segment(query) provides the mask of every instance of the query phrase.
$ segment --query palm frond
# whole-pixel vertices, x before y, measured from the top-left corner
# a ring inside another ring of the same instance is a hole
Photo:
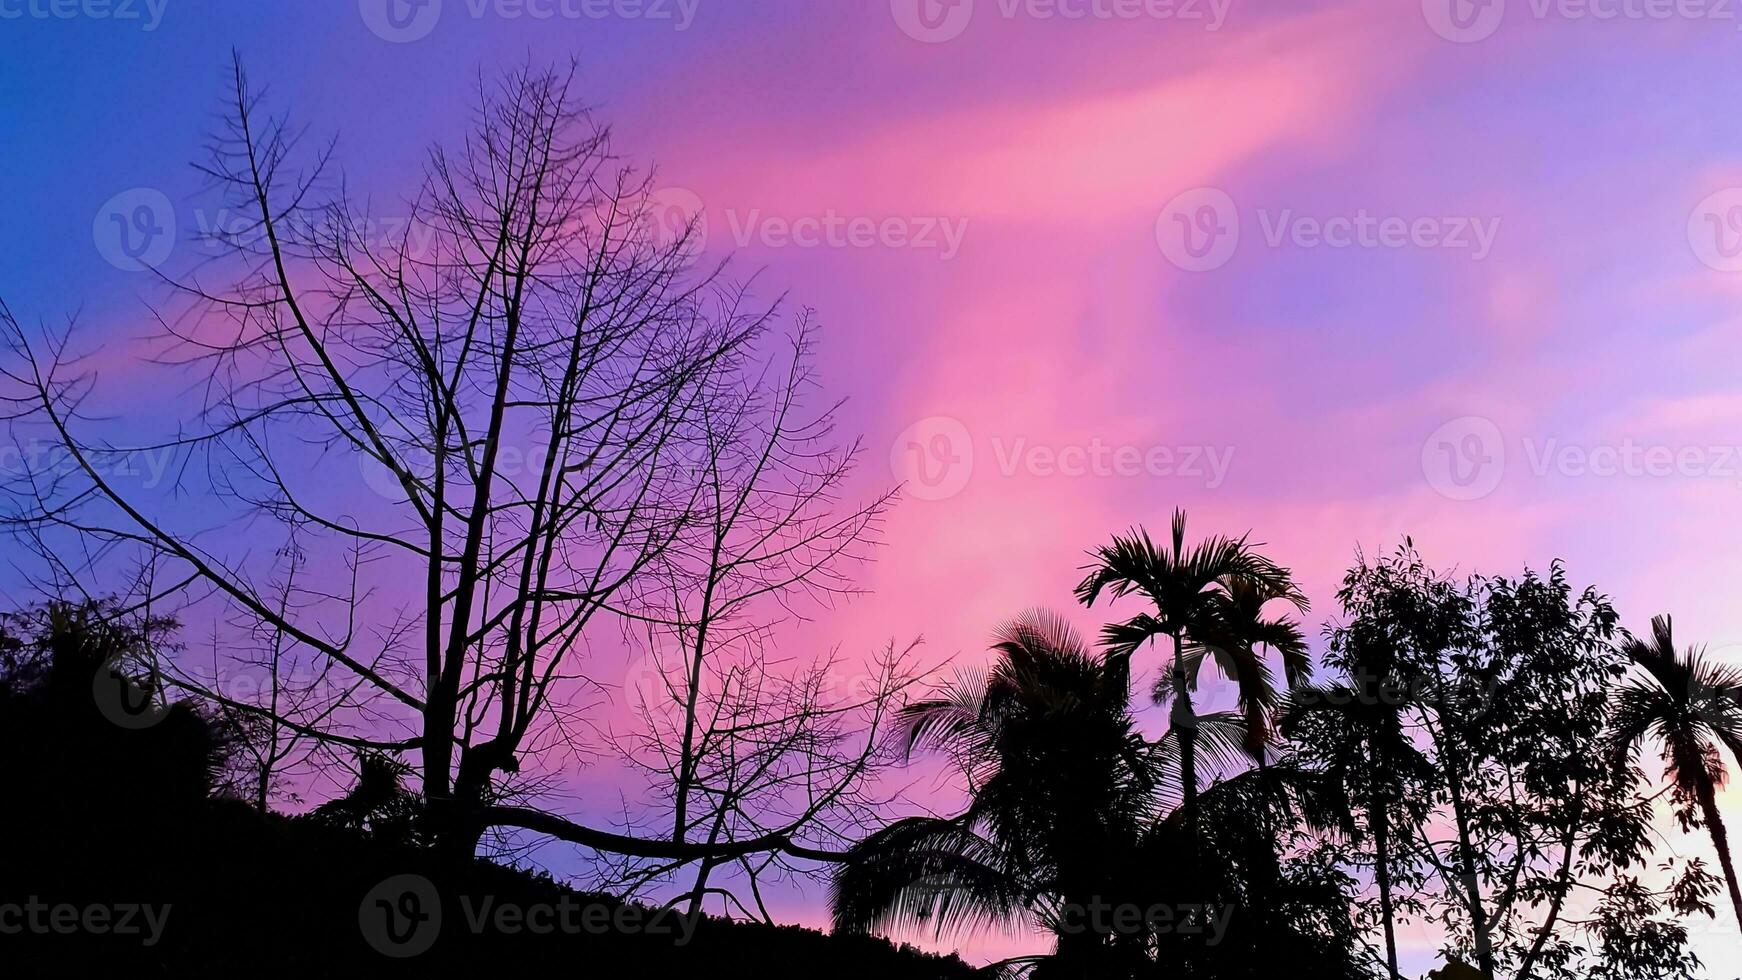
[[[1682,793],[1696,796],[1712,791],[1728,777],[1717,749],[1721,743],[1742,764],[1742,673],[1731,667],[1709,661],[1703,648],[1676,649],[1671,616],[1653,617],[1650,641],[1629,636],[1621,643],[1621,651],[1643,672],[1612,693],[1608,752],[1616,765],[1632,765],[1636,750],[1650,739],[1659,744],[1671,779]]]
[[[985,734],[980,727],[987,673],[984,669],[963,669],[953,682],[941,686],[935,697],[914,702],[904,707],[899,714],[899,737],[909,757],[917,749],[925,747],[960,750],[965,748],[971,754],[984,748]]]
[[[988,925],[1011,924],[1023,917],[1027,895],[1018,880],[1011,875],[998,846],[973,830],[969,818],[916,817],[898,821],[862,840],[850,850],[850,860],[838,867],[830,891],[835,932],[846,934],[883,931],[903,925],[930,925],[939,938]]]

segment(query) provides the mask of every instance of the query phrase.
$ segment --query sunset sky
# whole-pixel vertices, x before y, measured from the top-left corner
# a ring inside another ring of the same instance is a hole
[[[219,109],[231,47],[314,135],[336,134],[348,179],[384,198],[413,190],[427,144],[462,136],[478,71],[579,58],[583,89],[628,159],[657,163],[661,199],[705,215],[708,252],[758,276],[757,294],[816,309],[825,390],[847,400],[840,427],[866,443],[855,494],[907,483],[859,599],[794,630],[788,642],[863,651],[921,635],[937,657],[980,658],[991,627],[1028,606],[1058,607],[1092,630],[1104,611],[1071,610],[1083,551],[1131,524],[1160,528],[1182,506],[1197,533],[1248,531],[1297,574],[1314,603],[1309,634],[1335,614],[1333,587],[1358,550],[1385,551],[1409,534],[1431,561],[1461,571],[1512,572],[1564,558],[1574,583],[1599,585],[1636,631],[1655,613],[1674,613],[1677,635],[1742,660],[1742,118],[1742,15],[1727,5],[1566,4],[1535,0],[1324,0],[487,0],[362,0],[224,2],[113,0],[109,16],[57,16],[53,0],[0,0],[0,293],[25,321],[81,319],[86,338],[117,351],[141,337],[160,287],[131,264],[111,218],[156,206],[172,266],[200,261],[199,229],[224,218],[190,166]],[[176,415],[174,393],[119,356],[105,366],[111,399],[140,408],[118,431]],[[1733,932],[1707,927],[1699,949],[1714,971],[1742,968]],[[780,896],[783,915],[822,922],[821,889]],[[580,810],[608,817],[619,801],[594,773]],[[1709,840],[1664,827],[1665,853],[1709,855]],[[966,949],[980,959],[1017,942],[989,936]],[[1432,938],[1420,935],[1408,962],[1425,970]]]

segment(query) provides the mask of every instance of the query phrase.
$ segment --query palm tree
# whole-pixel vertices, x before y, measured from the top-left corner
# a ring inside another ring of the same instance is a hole
[[[1230,577],[1218,582],[1218,588],[1209,593],[1214,614],[1199,628],[1199,641],[1186,646],[1185,655],[1189,688],[1195,691],[1201,666],[1206,659],[1214,659],[1221,674],[1239,684],[1239,701],[1248,729],[1248,750],[1263,765],[1263,747],[1272,740],[1272,717],[1280,701],[1274,677],[1262,654],[1267,650],[1281,658],[1285,685],[1289,690],[1308,681],[1312,671],[1311,655],[1297,621],[1284,617],[1268,618],[1264,610],[1274,599],[1288,601],[1304,611],[1307,603],[1290,584],[1284,587],[1250,578]],[[1157,703],[1166,703],[1172,694],[1172,684],[1158,682],[1153,693]]]
[[[1173,653],[1171,672],[1157,691],[1159,699],[1170,701],[1170,729],[1179,735],[1184,819],[1188,827],[1197,828],[1198,766],[1198,721],[1191,699],[1199,664],[1212,658],[1220,671],[1240,686],[1242,708],[1248,713],[1250,740],[1263,739],[1262,713],[1275,704],[1274,680],[1256,649],[1274,639],[1287,644],[1287,639],[1264,631],[1277,629],[1276,622],[1262,619],[1262,608],[1273,599],[1286,600],[1303,612],[1309,607],[1287,571],[1257,553],[1247,540],[1213,536],[1188,549],[1185,539],[1185,512],[1174,511],[1170,542],[1158,546],[1141,527],[1092,552],[1094,560],[1075,592],[1085,606],[1092,607],[1105,591],[1114,599],[1136,593],[1149,600],[1155,610],[1106,627],[1102,637],[1110,657],[1128,657],[1144,644],[1164,635],[1172,639]],[[1290,676],[1305,672],[1305,647],[1283,654]]]
[[[1699,808],[1718,854],[1738,920],[1742,928],[1742,896],[1715,794],[1727,779],[1720,744],[1742,764],[1742,671],[1707,660],[1703,649],[1693,648],[1678,654],[1674,643],[1670,616],[1654,617],[1650,643],[1630,636],[1622,650],[1644,673],[1617,691],[1612,719],[1613,757],[1617,765],[1632,765],[1635,749],[1649,737],[1662,745],[1662,755],[1678,801]]]
[[[1171,792],[1183,758],[1179,731],[1151,744],[1140,734],[1130,713],[1127,656],[1113,652],[1096,656],[1061,618],[1032,612],[996,632],[997,661],[984,673],[966,675],[934,698],[907,707],[902,718],[907,748],[934,747],[948,752],[967,776],[970,804],[958,817],[915,817],[899,821],[859,842],[836,872],[831,898],[836,932],[850,934],[905,925],[930,925],[938,935],[1001,924],[1035,923],[1057,937],[1053,956],[1006,963],[1034,967],[1031,977],[1151,975],[1162,964],[1267,954],[1285,944],[1306,959],[1341,959],[1351,944],[1332,927],[1308,933],[1296,923],[1347,920],[1346,897],[1323,882],[1298,882],[1266,863],[1274,856],[1270,822],[1255,815],[1267,807],[1318,830],[1337,826],[1348,807],[1326,795],[1339,787],[1287,764],[1249,771],[1206,791],[1204,852],[1218,860],[1181,862],[1199,846]],[[1100,902],[1120,906],[1239,905],[1247,941],[1210,948],[1190,937],[1087,929],[1071,916]],[[1240,713],[1213,713],[1197,719],[1196,744],[1207,760],[1230,767],[1246,757],[1247,729]]]
[[[900,820],[856,845],[834,880],[832,906],[837,931],[852,933],[902,924],[931,924],[939,934],[1031,917],[1059,937],[1054,962],[1080,969],[1107,962],[1115,937],[1069,929],[1063,915],[1109,894],[1134,843],[1157,816],[1158,753],[1138,732],[1128,710],[1128,678],[1122,658],[1095,656],[1062,618],[1032,612],[997,630],[994,647],[1000,657],[985,674],[965,676],[936,698],[911,705],[903,713],[907,748],[930,746],[948,751],[962,767],[969,785],[970,806],[956,818],[918,817]]]

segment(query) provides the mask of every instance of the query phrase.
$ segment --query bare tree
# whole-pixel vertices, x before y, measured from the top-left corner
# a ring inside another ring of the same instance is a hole
[[[807,412],[807,397],[816,386],[809,363],[815,328],[806,314],[778,360],[756,373],[726,377],[699,405],[699,447],[692,533],[680,536],[668,551],[642,613],[646,656],[631,694],[642,727],[619,742],[631,762],[651,774],[658,799],[670,812],[672,841],[682,844],[699,834],[708,845],[770,833],[804,811],[830,815],[824,826],[863,826],[872,804],[864,789],[892,758],[877,737],[889,709],[919,677],[912,650],[888,650],[870,665],[853,663],[835,651],[813,658],[782,656],[771,649],[781,626],[804,616],[804,605],[827,604],[856,590],[841,568],[874,527],[887,497],[873,507],[840,511],[836,499],[858,452],[857,444],[838,449],[831,442],[838,403]],[[711,856],[699,860],[687,897],[693,912],[711,892],[750,910],[727,890],[708,888],[714,870],[735,864],[755,895],[763,872],[784,868]],[[632,883],[674,872],[682,861],[637,868]]]
[[[688,687],[691,660],[649,652],[636,705],[641,727],[621,744],[632,762],[650,774],[660,802],[675,816],[681,799],[686,820],[673,834],[680,841],[697,836],[711,848],[727,842],[763,837],[809,813],[828,844],[844,847],[877,826],[893,799],[881,792],[880,776],[904,758],[896,741],[880,737],[912,687],[930,674],[915,663],[916,646],[889,646],[869,664],[859,664],[834,652],[797,664],[768,657],[760,648],[709,651],[694,688]],[[726,912],[770,919],[760,896],[764,880],[788,876],[794,869],[779,852],[756,857],[708,855],[698,859],[627,863],[616,882],[632,892],[694,865],[688,887],[671,901],[687,901],[693,914],[709,896],[721,897]],[[750,893],[750,903],[731,888],[711,884],[720,870]]]
[[[296,805],[304,802],[296,787],[345,762],[324,737],[357,696],[359,682],[335,670],[330,658],[307,655],[280,627],[247,615],[235,615],[226,624],[213,623],[209,661],[201,663],[170,659],[158,667],[167,686],[205,700],[226,722],[225,729],[233,733],[232,756],[233,780],[261,812],[267,812],[275,798]],[[276,552],[283,568],[282,578],[273,584],[275,607],[281,620],[293,616],[292,603],[303,597],[297,589],[297,576],[307,558],[293,538]]]
[[[169,281],[188,309],[158,320],[171,342],[163,359],[195,374],[206,397],[185,431],[148,447],[119,447],[87,435],[93,381],[60,333],[36,340],[0,305],[14,357],[4,370],[12,431],[52,439],[67,463],[14,478],[5,525],[42,555],[76,539],[87,576],[116,548],[134,547],[167,571],[160,594],[216,603],[282,652],[320,658],[335,675],[328,701],[293,712],[275,698],[222,701],[296,736],[365,752],[415,752],[431,836],[457,852],[471,852],[487,828],[519,827],[608,851],[659,859],[729,861],[772,851],[821,858],[819,822],[856,797],[876,754],[874,733],[841,726],[849,707],[823,703],[758,668],[731,678],[710,703],[701,680],[717,650],[749,650],[774,621],[749,608],[849,593],[847,566],[863,557],[890,496],[851,506],[836,500],[858,450],[829,444],[830,411],[801,420],[813,327],[803,316],[771,373],[778,306],[758,306],[717,267],[699,267],[694,223],[673,235],[656,225],[648,179],[613,157],[610,135],[573,96],[573,72],[519,70],[478,88],[474,130],[459,148],[431,151],[420,191],[388,222],[350,198],[329,143],[304,153],[302,133],[265,110],[237,60],[233,104],[200,169],[246,218],[212,232],[226,257]],[[688,651],[671,832],[652,839],[596,829],[506,798],[527,756],[549,759],[581,747],[592,680],[583,668],[590,645],[643,628],[676,638]],[[749,777],[706,770],[725,724],[742,747],[760,711],[775,711],[785,743],[829,743],[809,756],[820,764]],[[104,460],[141,449],[175,454],[181,483],[224,511],[191,515],[112,480]],[[295,580],[273,591],[236,523],[273,521],[312,556]],[[873,728],[905,686],[898,671],[850,709]],[[770,785],[788,787],[803,774],[802,801],[752,816],[747,801]]]

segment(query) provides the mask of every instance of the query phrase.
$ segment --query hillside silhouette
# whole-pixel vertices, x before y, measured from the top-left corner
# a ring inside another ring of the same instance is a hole
[[[665,916],[666,933],[586,927],[614,920],[646,924],[654,911],[565,887],[550,878],[478,860],[454,860],[394,837],[392,825],[342,826],[332,813],[295,817],[260,813],[247,803],[215,793],[230,732],[186,703],[175,703],[135,730],[116,724],[102,687],[117,684],[116,695],[143,706],[152,694],[113,666],[131,639],[129,632],[65,608],[50,616],[50,634],[28,642],[8,635],[0,659],[0,782],[9,788],[0,819],[8,854],[0,868],[0,904],[169,906],[153,942],[145,914],[134,917],[139,935],[6,935],[3,972],[15,976],[214,976],[305,977],[325,975],[426,976],[437,970],[584,970],[590,975],[765,977],[825,975],[842,978],[966,978],[973,972],[957,958],[934,956],[869,937],[830,937],[812,930],[700,916],[686,937],[674,911]],[[426,948],[409,957],[361,919],[382,883],[407,878],[434,886],[442,921]],[[467,919],[503,908],[561,907],[594,911],[589,919],[574,911],[572,933],[470,929]]]

